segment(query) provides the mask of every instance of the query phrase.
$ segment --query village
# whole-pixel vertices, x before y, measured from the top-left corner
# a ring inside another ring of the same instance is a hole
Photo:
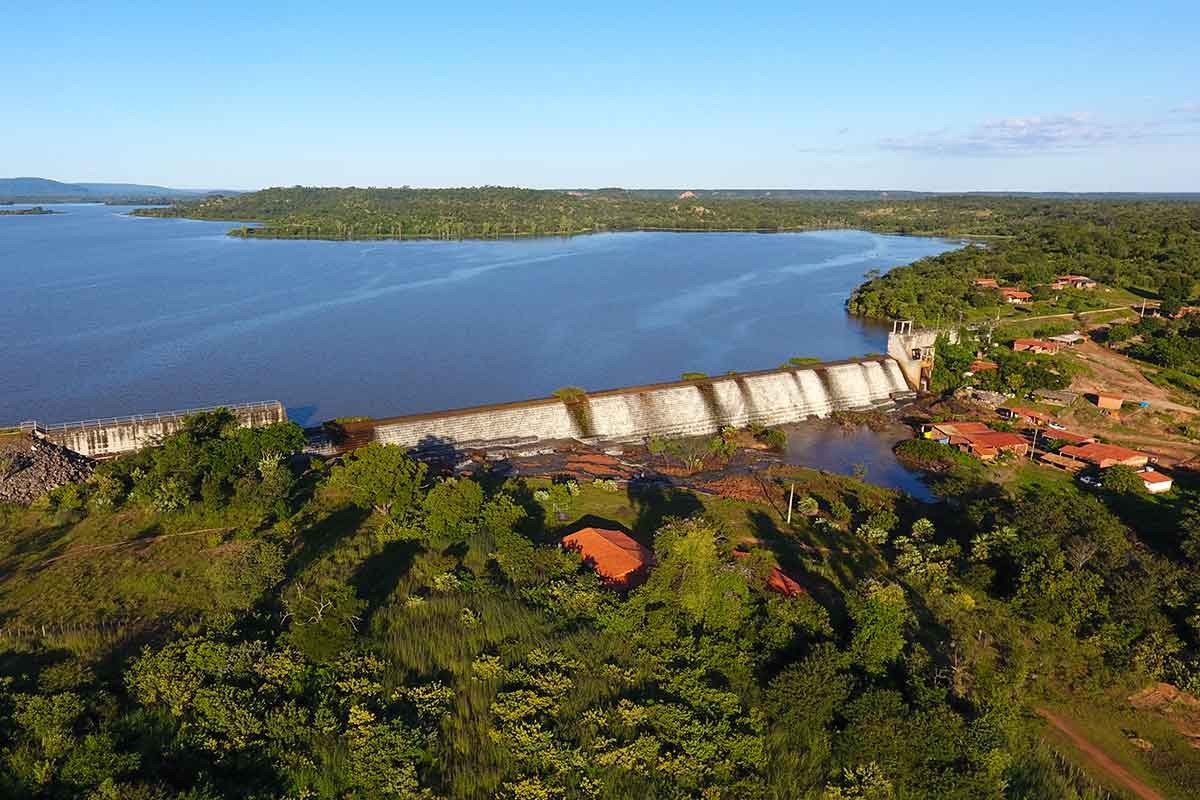
[[[1070,315],[1070,330],[1055,334],[1004,336],[1002,327],[989,332],[990,350],[981,346],[969,363],[956,397],[971,404],[950,418],[917,422],[914,431],[926,439],[948,445],[985,463],[1019,459],[1073,476],[1084,486],[1100,487],[1107,472],[1116,466],[1132,471],[1148,494],[1162,494],[1173,490],[1175,468],[1193,468],[1200,453],[1192,421],[1199,412],[1187,398],[1148,379],[1154,371],[1104,344],[1110,325],[1159,313],[1156,307],[1144,304],[1090,324],[1082,314]],[[1070,374],[1069,387],[995,391],[983,387],[1000,368],[999,356],[1017,353],[1046,358],[1050,370]],[[1025,306],[1035,295],[1020,287],[1002,286],[996,278],[975,278],[975,287],[998,291],[1008,305]],[[1050,290],[1094,290],[1100,285],[1089,276],[1066,274],[1043,286]],[[1171,316],[1177,319],[1200,309],[1184,306]]]

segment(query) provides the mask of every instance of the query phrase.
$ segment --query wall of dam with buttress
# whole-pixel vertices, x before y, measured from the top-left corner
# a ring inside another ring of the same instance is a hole
[[[912,393],[898,362],[884,356],[790,368],[596,392],[576,397],[550,398],[377,420],[353,437],[355,446],[372,441],[409,447],[510,444],[572,438],[595,441],[634,441],[653,435],[670,437],[713,434],[724,426],[742,427],[749,424],[775,425],[825,417],[838,410],[861,410],[882,407]],[[316,449],[342,450],[333,440],[318,444]]]
[[[546,441],[576,439],[593,442],[631,442],[654,436],[669,437],[711,435],[725,426],[742,427],[753,423],[769,426],[827,417],[835,411],[881,408],[913,394],[898,361],[885,355],[844,361],[602,391],[375,420],[335,423],[308,430],[309,452],[332,455],[374,442],[419,449],[452,446],[510,446]],[[205,408],[44,426],[32,421],[20,427],[93,459],[110,457],[157,444],[166,436],[181,430],[187,415],[215,409]],[[244,427],[259,427],[288,420],[283,403],[266,402],[226,406]]]
[[[216,410],[217,406],[205,408],[114,418],[100,419],[44,426],[34,422],[23,423],[21,427],[74,451],[93,458],[111,457],[157,444],[166,436],[180,431],[187,416],[197,413]],[[272,402],[236,404],[221,407],[233,412],[241,427],[260,427],[288,420],[282,402]]]

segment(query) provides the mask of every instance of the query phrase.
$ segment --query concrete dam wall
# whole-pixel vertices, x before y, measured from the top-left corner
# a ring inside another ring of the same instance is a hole
[[[823,418],[838,410],[861,410],[888,405],[896,396],[910,394],[910,388],[896,360],[882,357],[827,363],[804,368],[774,370],[598,392],[575,398],[550,398],[379,420],[374,422],[373,441],[410,447],[570,439],[626,441],[639,440],[651,435],[666,436],[708,435],[727,425],[741,427],[751,423],[770,425],[797,422],[814,417]]]
[[[216,410],[217,406],[199,409],[66,423],[42,427],[35,423],[31,424],[40,434],[60,445],[93,458],[110,457],[156,444],[164,437],[180,430],[186,417],[191,414]],[[222,407],[234,413],[241,427],[258,427],[287,421],[286,410],[281,402],[269,402],[232,405]]]

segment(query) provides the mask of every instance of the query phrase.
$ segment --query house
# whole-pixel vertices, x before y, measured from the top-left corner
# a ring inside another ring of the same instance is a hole
[[[981,359],[977,359],[970,364],[969,371],[973,374],[986,371],[998,370],[999,368],[997,363],[990,361]]]
[[[623,532],[589,527],[582,529],[563,538],[561,544],[565,548],[577,551],[582,555],[584,563],[594,569],[607,585],[613,588],[625,589],[632,588],[644,582],[654,561],[652,552]]]
[[[1001,414],[1011,420],[1022,422],[1042,427],[1046,426],[1055,418],[1051,415],[1037,410],[1024,407],[1015,406],[1010,408],[1002,408],[998,410]]]
[[[1172,488],[1173,482],[1172,478],[1151,468],[1146,468],[1138,471],[1138,475],[1144,483],[1147,492],[1151,494],[1157,494],[1167,492]]]
[[[1031,293],[1013,288],[1002,288],[1000,291],[1006,302],[1010,304],[1022,304],[1033,298]]]
[[[794,579],[776,565],[767,576],[764,588],[787,597],[796,597],[806,593],[804,588]],[[745,558],[751,553],[740,550],[735,550],[733,554],[735,558]]]
[[[924,428],[924,437],[943,444],[957,445],[966,443],[967,436],[992,432],[986,424],[979,422],[954,422],[952,423],[929,423]]]
[[[1121,397],[1109,394],[1099,393],[1094,394],[1094,401],[1097,407],[1104,410],[1117,411],[1121,409],[1123,402]]]
[[[1077,332],[1049,336],[1046,340],[1054,343],[1068,346],[1072,346],[1081,342],[1085,341],[1086,337]]]
[[[1078,394],[1064,390],[1040,389],[1033,390],[1034,397],[1040,402],[1052,405],[1061,406],[1071,406],[1078,398]]]
[[[1059,345],[1055,343],[1039,339],[1023,338],[1018,338],[1013,341],[1012,348],[1014,352],[1030,352],[1038,354],[1054,354],[1058,352]]]
[[[1075,289],[1092,289],[1097,287],[1097,282],[1089,277],[1080,275],[1060,275],[1049,285],[1054,289],[1074,288]]]
[[[974,287],[985,288],[998,289],[999,287],[997,280],[993,278],[976,278],[973,282]]]
[[[1105,469],[1118,464],[1134,467],[1143,467],[1147,465],[1150,457],[1137,451],[1115,445],[1100,443],[1090,443],[1083,445],[1067,445],[1059,449],[1060,455],[1090,464],[1101,469]]]
[[[1042,441],[1058,441],[1072,445],[1082,445],[1092,443],[1096,441],[1094,436],[1074,432],[1066,430],[1054,429],[1053,428],[1042,432],[1041,437]]]
[[[1018,456],[1025,456],[1029,450],[1029,444],[1023,437],[1014,433],[990,431],[988,433],[971,435],[966,448],[959,448],[985,461],[992,460],[1002,453],[1006,453]]]
[[[993,431],[986,424],[978,422],[956,422],[952,423],[934,423],[926,425],[924,434],[925,438],[949,445],[984,460],[991,460],[1003,452],[1023,455],[1028,452],[1028,442],[1017,434]]]
[[[1083,462],[1050,452],[1039,453],[1038,458],[1040,462],[1046,465],[1064,470],[1072,474],[1074,474],[1084,469],[1087,465]]]

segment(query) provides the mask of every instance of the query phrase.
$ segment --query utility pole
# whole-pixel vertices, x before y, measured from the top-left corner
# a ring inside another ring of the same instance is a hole
[[[786,524],[791,525],[793,507],[794,505],[794,482],[790,485],[788,510]]]
[[[1033,441],[1032,448],[1030,454],[1030,461],[1032,462],[1036,454],[1036,449],[1038,438],[1040,432],[1040,428],[1035,427],[1035,433]]]

